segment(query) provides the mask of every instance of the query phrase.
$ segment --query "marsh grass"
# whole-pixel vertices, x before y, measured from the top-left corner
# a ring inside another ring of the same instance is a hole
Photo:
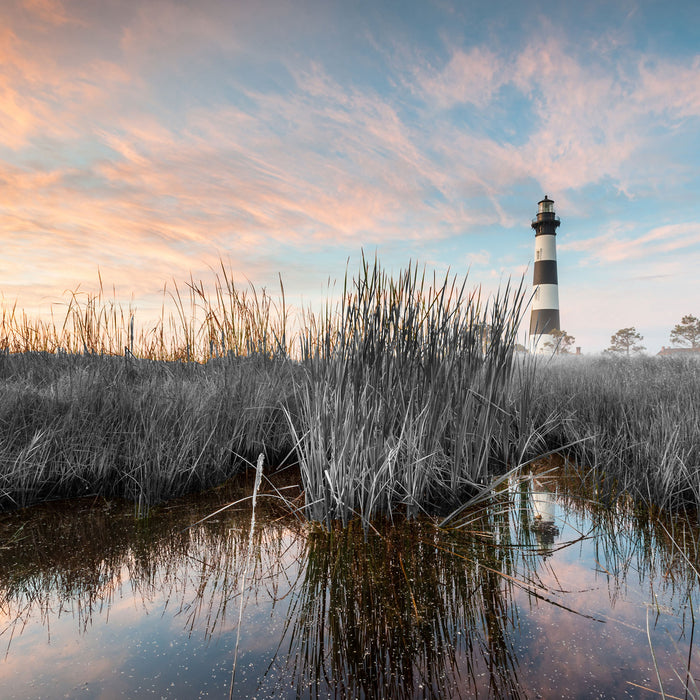
[[[535,390],[540,399],[531,406],[533,411],[557,411],[561,418],[547,435],[551,447],[574,443],[567,453],[582,475],[597,485],[600,496],[611,502],[623,492],[660,510],[697,509],[700,500],[700,360],[691,357],[589,358],[556,358],[539,369]]]
[[[0,411],[2,473],[0,477],[0,498],[4,507],[23,506],[41,500],[87,493],[133,498],[140,514],[160,500],[220,482],[262,451],[268,463],[280,463],[286,456],[298,460],[308,519],[330,523],[360,516],[367,527],[372,518],[400,512],[410,516],[455,502],[511,463],[531,440],[531,430],[518,402],[529,379],[513,366],[515,335],[524,307],[523,288],[507,288],[489,303],[451,277],[430,280],[414,266],[393,278],[364,259],[357,277],[346,276],[343,297],[336,306],[329,301],[322,316],[305,313],[301,326],[291,333],[282,283],[279,301],[252,288],[238,289],[224,266],[216,272],[212,290],[193,279],[182,289],[175,283],[169,296],[173,311],[147,332],[135,325],[133,307],[124,310],[102,290],[94,296],[72,292],[63,321],[39,322],[34,326],[14,308],[5,312],[0,337],[0,373],[6,398]]]
[[[214,365],[152,362],[110,357],[69,355],[53,356],[27,353],[19,355],[0,354],[0,372],[3,400],[0,404],[0,465],[0,503],[3,508],[22,507],[42,500],[88,495],[133,499],[142,516],[154,502],[213,486],[235,474],[247,460],[262,452],[279,464],[293,448],[279,401],[293,387],[287,365],[253,357],[228,360]]]
[[[519,412],[518,392],[527,381],[525,368],[515,369],[515,336],[524,306],[524,289],[507,286],[496,298],[484,303],[478,292],[470,293],[452,277],[429,280],[414,266],[392,279],[377,263],[365,260],[357,278],[346,279],[340,311],[308,322],[302,336],[302,364],[306,373],[305,381],[296,385],[297,415],[290,414],[290,422],[298,443],[298,457],[308,505],[308,518],[330,524],[336,519],[346,524],[357,515],[366,523],[378,515],[391,517],[397,512],[411,517],[453,505],[513,463],[532,444],[531,425],[522,430],[528,419]]]
[[[286,312],[282,287],[281,302],[274,301],[266,292],[236,288],[224,265],[215,275],[211,293],[192,278],[182,291],[177,284],[164,288],[161,317],[146,327],[136,324],[133,304],[124,307],[100,285],[97,293],[70,292],[64,305],[55,305],[50,319],[31,319],[14,306],[2,308],[0,331],[0,509],[25,506],[45,500],[90,494],[131,498],[142,516],[153,503],[220,483],[262,452],[267,460],[279,465],[294,450],[281,407],[292,393],[294,365],[287,361]]]
[[[700,364],[692,358],[565,358],[548,361],[516,354],[516,334],[527,303],[523,285],[507,286],[487,300],[453,276],[429,277],[415,265],[391,276],[375,261],[364,259],[356,276],[346,275],[341,299],[327,301],[321,313],[295,313],[287,307],[282,281],[277,298],[250,285],[238,287],[223,264],[209,285],[196,280],[164,287],[161,317],[150,324],[137,323],[133,303],[124,307],[101,286],[95,295],[74,291],[49,319],[32,319],[14,306],[0,308],[0,510],[52,499],[87,494],[132,498],[140,515],[162,500],[221,483],[263,452],[268,465],[298,463],[300,484],[306,495],[305,517],[329,526],[361,518],[366,531],[372,520],[453,511],[537,455],[560,449],[610,502],[621,492],[661,509],[696,508],[700,500]]]

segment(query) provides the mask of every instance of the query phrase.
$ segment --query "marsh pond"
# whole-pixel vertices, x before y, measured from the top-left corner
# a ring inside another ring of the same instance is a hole
[[[252,531],[250,500],[216,511],[241,498],[242,478],[205,494],[162,504],[143,519],[135,519],[132,505],[78,499],[0,515],[0,695],[4,698],[458,698],[683,698],[700,696],[695,684],[700,668],[694,627],[699,601],[695,528],[686,522],[653,520],[623,501],[603,509],[562,478],[548,472],[513,480],[487,501],[443,527],[428,519],[362,529],[359,525],[332,532],[317,529],[259,495]]]

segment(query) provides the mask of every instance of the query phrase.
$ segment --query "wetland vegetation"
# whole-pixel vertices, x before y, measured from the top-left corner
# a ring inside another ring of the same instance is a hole
[[[60,320],[32,320],[15,308],[3,308],[0,341],[0,613],[7,660],[30,657],[40,635],[76,620],[79,640],[91,636],[95,618],[129,619],[126,634],[136,639],[150,623],[124,612],[124,599],[169,621],[163,633],[192,674],[164,669],[175,690],[153,677],[150,689],[167,695],[227,686],[231,674],[232,630],[243,636],[236,688],[256,697],[370,697],[381,690],[385,697],[589,697],[592,687],[607,697],[669,687],[694,698],[694,623],[697,600],[698,533],[693,525],[700,496],[700,363],[693,358],[531,357],[517,351],[516,333],[528,302],[521,284],[486,300],[453,277],[429,278],[414,266],[393,276],[366,260],[356,276],[346,278],[341,298],[318,313],[288,309],[284,295],[238,289],[223,266],[211,289],[193,281],[171,295],[174,311],[147,326],[136,325],[135,312],[103,297],[71,294]],[[147,674],[132,646],[125,675],[107,685],[132,693]],[[592,582],[563,585],[555,561],[593,576]],[[604,591],[610,608],[632,606],[631,617],[600,611],[586,591]],[[627,639],[617,628],[634,631],[634,662],[609,647]],[[592,667],[565,669],[581,640]],[[552,495],[559,515],[543,519],[538,492]],[[596,627],[608,620],[616,630],[607,644]],[[251,528],[250,492],[257,494],[258,525]],[[538,644],[557,662],[541,660]],[[610,662],[627,670],[615,678]]]
[[[15,308],[3,308],[0,334],[0,509],[22,507],[48,499],[87,495],[130,498],[143,515],[153,503],[218,484],[263,453],[269,466],[298,465],[307,518],[327,524],[359,517],[367,525],[373,518],[434,512],[463,505],[509,471],[551,450],[563,453],[611,499],[622,492],[662,509],[696,508],[700,497],[700,364],[693,358],[527,357],[516,351],[516,333],[527,302],[522,285],[485,300],[452,277],[429,279],[414,266],[391,277],[378,264],[365,261],[357,275],[347,278],[338,304],[329,301],[321,313],[291,313],[282,288],[278,299],[254,290],[239,291],[223,266],[210,291],[191,280],[184,295],[174,286],[174,312],[145,327],[137,327],[133,308],[125,309],[103,296],[70,295],[64,318],[34,322]]]

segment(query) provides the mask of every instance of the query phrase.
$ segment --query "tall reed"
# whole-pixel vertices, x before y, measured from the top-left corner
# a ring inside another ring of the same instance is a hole
[[[143,359],[173,361],[193,361],[202,362],[231,354],[237,357],[251,355],[279,356],[286,355],[293,340],[287,329],[288,322],[284,288],[280,279],[280,298],[275,300],[266,290],[257,291],[252,284],[243,289],[235,285],[231,273],[222,262],[209,285],[192,277],[183,288],[175,281],[163,287],[160,316],[154,320],[137,323],[134,302],[124,305],[118,300],[116,288],[109,297],[100,276],[97,292],[69,291],[64,301],[53,305],[49,318],[30,317],[23,311],[0,302],[0,349],[12,353],[40,352],[78,354],[121,355],[126,353]]]
[[[306,320],[302,338],[302,363],[306,371],[306,380],[296,385],[298,414],[289,416],[297,440],[302,482],[307,495],[307,517],[330,524],[337,519],[345,524],[358,515],[366,525],[375,516],[399,513],[412,517],[421,512],[455,504],[519,456],[531,435],[522,435],[522,417],[518,413],[514,385],[515,336],[524,308],[523,287],[507,287],[488,303],[451,277],[430,280],[411,265],[396,278],[388,276],[378,263],[364,260],[358,276],[351,280],[346,277],[342,301],[336,314],[328,306],[324,315]]]

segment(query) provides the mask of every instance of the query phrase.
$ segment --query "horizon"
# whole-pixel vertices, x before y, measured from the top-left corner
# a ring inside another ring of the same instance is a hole
[[[140,315],[159,308],[164,284],[210,279],[220,260],[231,267],[237,286],[276,290],[281,276],[288,302],[298,308],[320,303],[358,267],[362,250],[394,274],[411,263],[443,277],[448,270],[489,295],[509,279],[533,285],[534,231],[529,227],[539,200],[548,194],[561,221],[557,241],[561,325],[586,355],[603,351],[617,330],[634,325],[650,355],[671,344],[670,331],[686,314],[700,315],[696,270],[700,265],[699,172],[696,153],[700,150],[700,4],[692,2],[567,3],[535,2],[524,15],[519,2],[378,4],[308,3],[150,0],[137,4],[107,0],[97,5],[86,0],[12,0],[4,4],[0,43],[0,222],[0,300],[35,315],[64,300],[66,290],[115,287],[124,306],[132,299]]]

